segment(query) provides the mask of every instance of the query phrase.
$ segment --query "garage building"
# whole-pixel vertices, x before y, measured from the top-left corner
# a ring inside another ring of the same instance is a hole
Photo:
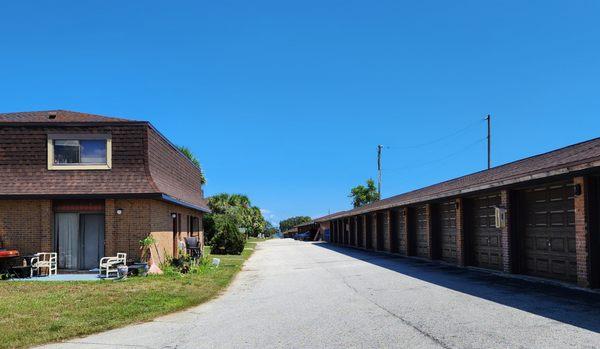
[[[314,220],[331,226],[330,242],[358,248],[426,259],[436,259],[452,264],[533,276],[577,284],[583,287],[600,287],[600,234],[599,229],[600,203],[600,137],[536,156],[517,161],[385,199],[356,209],[336,213]]]

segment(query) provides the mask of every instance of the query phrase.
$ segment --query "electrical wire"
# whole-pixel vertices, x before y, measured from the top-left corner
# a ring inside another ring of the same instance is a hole
[[[432,145],[460,134],[481,122],[486,120],[484,117],[483,119],[479,119],[468,124],[464,127],[454,132],[442,137],[433,140],[428,142],[414,145],[397,147],[395,146],[386,146],[387,149],[400,150],[420,148],[426,146]]]
[[[484,138],[479,139],[474,142],[470,143],[456,151],[441,158],[440,158],[415,165],[410,165],[394,168],[384,168],[381,170],[385,172],[390,171],[394,171],[410,169],[417,168],[436,163],[442,162],[458,155],[464,151],[481,143],[482,142],[487,140],[487,137],[482,137]]]

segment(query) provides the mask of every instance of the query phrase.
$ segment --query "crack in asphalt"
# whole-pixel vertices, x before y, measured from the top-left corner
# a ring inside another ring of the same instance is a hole
[[[420,328],[416,325],[378,303],[365,296],[356,289],[356,288],[349,284],[345,277],[338,273],[336,273],[329,269],[321,265],[321,262],[313,262],[320,268],[333,275],[341,279],[345,286],[352,290],[355,294],[384,311],[398,320],[407,326],[411,327],[419,333],[432,341],[438,345],[445,349],[451,349],[452,347],[438,338],[434,336]],[[307,254],[302,251],[302,252],[305,256]]]
[[[391,315],[400,321],[404,324],[414,329],[434,342],[442,347],[446,349],[450,349],[453,348],[438,338],[423,330],[419,327],[411,322],[403,318],[399,315],[388,309],[384,306],[372,300],[365,296],[361,293],[354,287],[348,283],[345,277],[341,276],[341,279],[343,283],[357,295]],[[328,270],[330,273],[332,272]]]

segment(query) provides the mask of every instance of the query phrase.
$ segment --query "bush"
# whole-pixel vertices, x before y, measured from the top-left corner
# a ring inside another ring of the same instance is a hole
[[[236,254],[238,255],[242,253],[246,240],[245,236],[239,232],[237,227],[233,219],[226,215],[224,215],[215,220],[216,233],[210,242],[212,246],[211,254]]]
[[[203,219],[204,237],[207,244],[208,245],[212,244],[211,243],[212,238],[215,236],[217,231],[216,222],[217,219],[214,218],[218,216],[217,214],[207,214],[203,216]]]

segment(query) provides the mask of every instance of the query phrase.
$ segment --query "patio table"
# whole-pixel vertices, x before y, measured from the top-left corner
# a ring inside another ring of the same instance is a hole
[[[18,258],[20,258],[20,253],[16,250],[0,250],[0,274],[4,274],[8,273],[10,268],[14,263],[14,261]]]

